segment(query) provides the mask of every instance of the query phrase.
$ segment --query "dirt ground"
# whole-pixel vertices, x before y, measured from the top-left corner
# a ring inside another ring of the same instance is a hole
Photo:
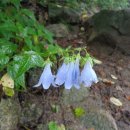
[[[96,58],[101,61],[102,61],[102,64],[98,65],[95,65],[94,67],[99,78],[99,83],[95,85],[91,88],[91,95],[95,97],[95,99],[98,103],[99,96],[103,105],[103,109],[110,111],[111,114],[116,121],[117,125],[119,130],[130,130],[130,56],[125,55],[116,48],[112,48],[108,45],[104,43],[95,42],[90,44],[89,43],[88,48],[89,52]],[[112,97],[114,97],[118,99],[122,102],[123,105],[120,107],[117,106],[112,104],[110,101],[111,96]],[[83,43],[83,39],[76,39],[71,41],[74,47],[77,46],[84,46],[85,40]],[[66,41],[62,40],[64,41],[60,41],[61,45],[65,45]]]

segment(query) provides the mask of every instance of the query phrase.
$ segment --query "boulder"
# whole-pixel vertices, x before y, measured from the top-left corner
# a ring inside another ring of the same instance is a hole
[[[59,23],[61,24],[51,24],[46,27],[52,34],[53,32],[54,37],[59,38],[67,38],[69,35],[69,28],[68,30],[67,26],[64,26],[66,25]]]
[[[80,22],[81,10],[80,8],[72,8],[68,6],[59,5],[61,6],[54,5],[51,5],[50,3],[49,8],[49,17],[51,22],[56,23],[58,21],[65,21],[66,23],[70,23],[75,24]]]
[[[8,98],[6,99],[1,99],[0,106],[0,130],[17,130],[17,126],[19,121],[20,113],[21,109],[18,101],[16,98]]]
[[[92,128],[96,130],[118,130],[116,123],[114,119],[109,112],[99,109],[101,110],[93,111],[91,110],[86,113],[86,115],[81,118],[80,119],[80,120],[85,127],[86,125],[86,128],[90,128],[88,129]]]
[[[85,99],[89,94],[89,88],[83,87],[82,87],[79,89],[73,88],[69,90],[65,89],[63,90],[62,101],[63,99],[62,103],[66,105],[70,105],[74,104],[79,103]]]
[[[86,24],[87,25],[86,29],[88,32],[88,41],[91,42],[95,40],[97,40],[103,43],[105,43],[113,47],[117,47],[123,52],[129,55],[130,55],[130,9],[125,9],[127,10],[120,10],[116,11],[110,10],[103,10],[96,14],[87,21]]]

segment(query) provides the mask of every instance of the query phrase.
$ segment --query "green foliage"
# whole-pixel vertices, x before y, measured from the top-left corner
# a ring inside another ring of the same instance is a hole
[[[25,9],[20,6],[20,0],[3,0],[1,1],[0,2],[0,72],[6,70],[11,77],[12,77],[15,82],[15,89],[24,88],[25,88],[25,74],[30,68],[37,67],[43,67],[44,63],[44,59],[47,59],[48,57],[53,58],[57,57],[55,55],[60,47],[55,45],[54,46],[52,34],[46,30],[44,26],[38,23],[32,11]],[[50,54],[50,52],[53,48],[53,54]],[[45,47],[47,44],[48,48]]]
[[[65,130],[65,126],[63,124],[59,125],[55,122],[53,121],[52,121],[51,122],[50,121],[48,125],[49,129],[50,130]]]
[[[57,130],[58,128],[58,126],[56,122],[51,121],[48,125],[49,129],[50,130]]]
[[[101,9],[116,9],[114,8],[118,9],[125,8],[129,6],[129,0],[65,0],[61,2],[60,0],[51,1],[43,0],[39,0],[39,3],[44,4],[55,4],[59,5],[66,6],[73,8],[89,9],[95,7],[99,7]]]
[[[84,115],[85,114],[85,110],[83,108],[79,107],[78,107],[74,109],[74,114],[76,117],[80,117]]]

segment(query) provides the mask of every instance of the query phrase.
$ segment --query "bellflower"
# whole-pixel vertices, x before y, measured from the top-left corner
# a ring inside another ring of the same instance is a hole
[[[82,84],[87,87],[89,87],[93,84],[91,83],[97,83],[98,81],[96,74],[91,65],[89,61],[88,61],[85,65],[81,73],[80,82]]]
[[[65,83],[65,87],[66,89],[70,89],[73,85],[73,76],[74,66],[74,62],[70,62],[69,65],[68,71],[66,76]]]
[[[55,84],[60,85],[64,84],[64,83],[66,79],[68,69],[69,65],[65,63],[63,63],[61,67],[59,69],[56,76]]]
[[[51,66],[49,62],[45,67],[42,74],[41,75],[40,79],[39,80],[38,84],[37,84],[33,87],[37,87],[41,85],[41,83],[44,89],[48,89],[52,83],[53,85],[54,83],[54,75],[52,74],[50,66]]]
[[[80,88],[79,80],[80,76],[79,62],[79,58],[77,58],[74,65],[73,74],[73,86],[78,89]]]

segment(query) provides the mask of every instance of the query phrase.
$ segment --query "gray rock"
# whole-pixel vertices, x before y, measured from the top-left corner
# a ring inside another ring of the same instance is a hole
[[[89,94],[89,88],[83,87],[82,87],[79,89],[73,88],[69,90],[64,89],[62,97],[63,102],[62,100],[62,102],[67,105],[68,104],[73,104],[78,103],[84,100]]]
[[[103,43],[107,43],[109,45],[113,47],[117,46],[122,51],[127,54],[130,54],[130,9],[126,9],[126,10],[113,11],[107,10],[103,10],[96,14],[89,20],[86,23],[87,27],[87,31],[90,32],[89,35],[89,41],[97,40]]]
[[[36,130],[48,130],[48,126],[44,124],[38,124],[36,128]]]
[[[17,130],[17,125],[19,120],[20,110],[21,112],[20,106],[18,100],[17,100],[14,98],[9,98],[7,99],[2,99],[0,103],[0,130]]]
[[[55,35],[54,36],[54,37],[59,38],[65,38],[66,36],[66,39],[69,35],[69,31],[67,27],[63,24],[59,23],[61,24],[52,24],[47,26],[46,28]]]
[[[107,111],[101,110],[93,111],[91,110],[87,112],[86,115],[81,118],[80,119],[80,120],[85,127],[86,125],[86,128],[94,128],[96,130],[118,130],[116,123],[114,119]]]
[[[26,95],[24,102],[22,104],[22,110],[20,114],[20,124],[23,125],[30,124],[33,125],[31,126],[36,125],[37,122],[40,117],[42,116],[43,112],[43,108],[41,96],[36,96],[32,94],[29,94],[29,96]]]
[[[64,21],[68,23],[79,23],[80,19],[81,11],[82,13],[81,8],[73,8],[61,5],[61,7],[56,5],[51,5],[50,3],[49,8],[49,18],[52,19],[50,20],[55,22],[60,21]]]

